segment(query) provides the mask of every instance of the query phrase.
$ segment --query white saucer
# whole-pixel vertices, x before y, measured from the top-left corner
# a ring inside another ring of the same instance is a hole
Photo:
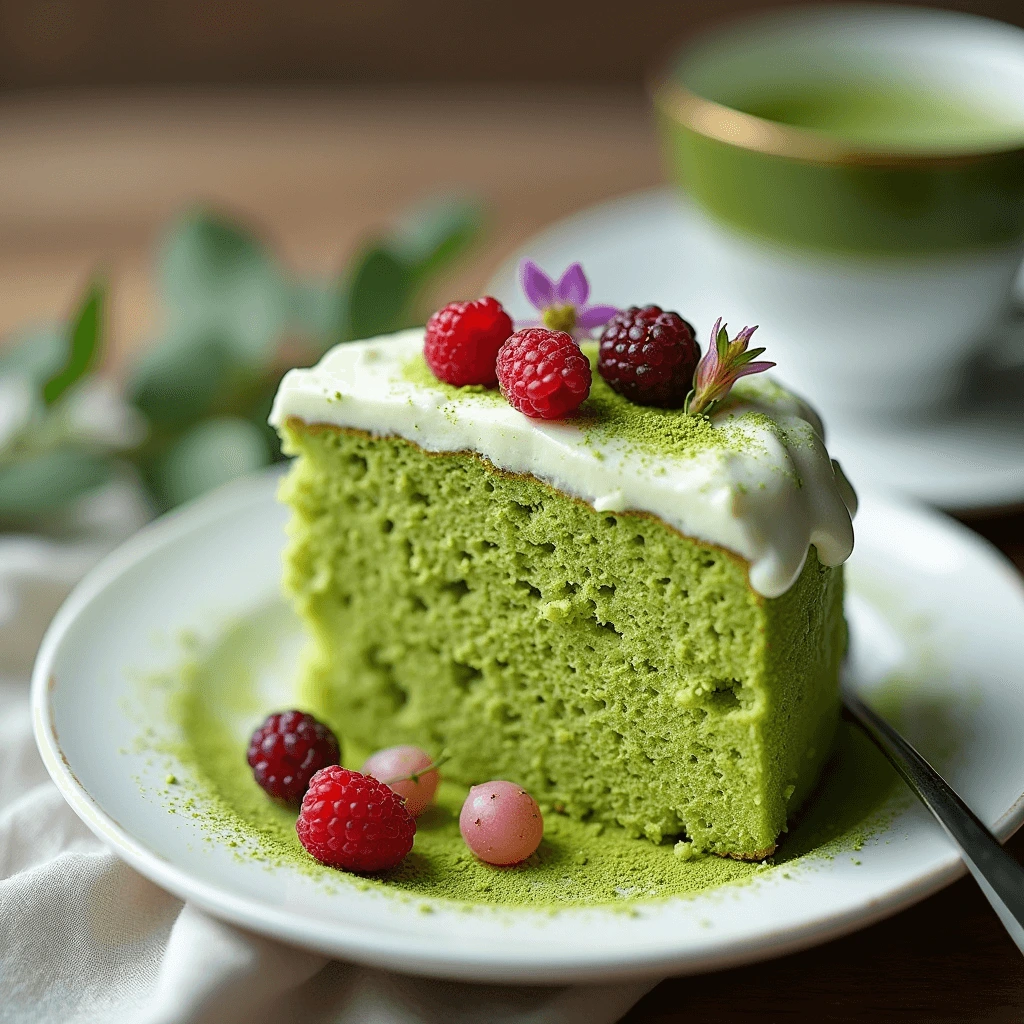
[[[707,331],[718,312],[704,311],[699,283],[702,275],[700,233],[684,200],[675,192],[662,188],[602,204],[560,221],[531,240],[499,270],[488,287],[519,319],[532,315],[521,293],[516,276],[519,259],[528,256],[555,275],[576,260],[582,263],[592,284],[592,300],[624,306],[652,302],[694,317],[699,330]],[[1024,374],[1018,391],[978,405],[951,410],[947,418],[918,423],[890,423],[874,426],[829,420],[829,446],[855,484],[897,491],[949,510],[963,511],[1005,507],[1024,503]]]
[[[170,812],[164,799],[167,765],[135,741],[141,730],[166,726],[138,689],[138,679],[180,663],[180,649],[158,639],[190,634],[206,637],[278,599],[285,510],[275,501],[276,474],[264,474],[229,486],[147,527],[90,573],[61,608],[43,643],[33,676],[33,713],[37,741],[48,770],[67,800],[92,830],[141,873],[181,897],[246,928],[335,956],[401,971],[472,980],[560,982],[699,972],[780,954],[829,939],[889,915],[960,876],[963,865],[929,815],[901,794],[891,819],[858,850],[807,858],[766,870],[748,885],[722,888],[688,899],[629,904],[633,912],[595,908],[567,909],[554,914],[527,909],[474,907],[470,912],[440,900],[423,914],[423,900],[361,890],[340,872],[330,887],[292,867],[275,867],[239,856],[200,819]],[[848,577],[853,638],[852,678],[865,692],[898,675],[898,701],[943,712],[947,732],[922,734],[922,749],[940,760],[951,783],[1001,838],[1013,833],[1024,817],[1024,688],[1020,684],[1020,638],[1024,633],[1024,589],[1014,570],[980,538],[939,514],[865,494],[857,521],[858,541]],[[289,699],[299,633],[292,628],[290,640],[258,672],[254,717]]]

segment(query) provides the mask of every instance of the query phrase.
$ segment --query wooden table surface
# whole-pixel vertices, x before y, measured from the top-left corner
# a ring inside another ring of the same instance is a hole
[[[624,93],[449,94],[419,90],[406,92],[157,94],[30,97],[0,101],[0,332],[64,312],[95,265],[107,266],[113,282],[113,371],[160,323],[148,279],[150,254],[161,226],[174,212],[198,201],[216,204],[260,226],[295,269],[329,277],[358,239],[416,199],[452,189],[472,190],[491,205],[489,240],[442,288],[446,297],[475,294],[506,253],[550,221],[601,200],[659,183],[658,153],[642,96]],[[973,883],[964,879],[912,909],[849,937],[779,960],[706,976],[665,980],[624,1019],[631,1024],[685,1021],[795,1021],[906,1022],[1024,1021],[1024,962]],[[1024,570],[1024,515],[975,518],[970,524],[994,541]],[[1009,845],[1024,856],[1024,833]]]

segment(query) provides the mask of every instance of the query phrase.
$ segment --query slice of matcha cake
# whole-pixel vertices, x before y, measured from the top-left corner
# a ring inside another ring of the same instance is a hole
[[[313,369],[292,370],[282,383],[271,418],[295,461],[281,491],[292,510],[284,585],[315,638],[302,683],[301,704],[349,740],[370,749],[407,742],[450,755],[446,775],[466,784],[504,777],[526,787],[542,804],[576,817],[619,824],[638,836],[688,838],[699,849],[748,859],[766,856],[812,786],[829,749],[839,709],[838,670],[845,647],[842,564],[852,549],[853,494],[824,447],[821,425],[808,407],[767,378],[746,377],[712,418],[634,405],[595,375],[590,396],[573,418],[558,422],[527,419],[494,390],[450,387],[435,379],[422,359],[423,331],[337,346]]]

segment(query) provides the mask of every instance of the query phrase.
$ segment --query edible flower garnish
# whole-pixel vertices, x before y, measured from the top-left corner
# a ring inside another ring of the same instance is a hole
[[[590,336],[592,331],[605,325],[619,310],[612,305],[588,305],[590,286],[580,263],[576,262],[567,268],[557,282],[531,260],[525,259],[520,264],[519,272],[521,285],[528,300],[540,313],[539,320],[516,323],[517,328],[531,326],[544,326],[552,330],[568,332],[577,342],[582,338]]]
[[[724,399],[737,380],[744,376],[762,372],[776,366],[774,362],[753,360],[765,351],[764,347],[747,350],[747,345],[757,327],[745,327],[731,342],[728,337],[726,326],[719,317],[711,331],[711,345],[698,363],[694,376],[694,387],[687,398],[684,408],[689,415],[711,414],[720,401]]]

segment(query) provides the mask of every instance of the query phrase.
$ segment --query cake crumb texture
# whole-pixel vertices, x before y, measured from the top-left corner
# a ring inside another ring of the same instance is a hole
[[[542,805],[580,820],[613,823],[653,841],[684,836],[698,850],[747,858],[769,850],[813,785],[832,739],[838,712],[838,667],[845,645],[841,568],[823,567],[812,548],[798,581],[781,597],[766,600],[750,588],[743,558],[682,536],[649,514],[598,512],[530,477],[502,473],[469,453],[428,454],[409,441],[289,420],[282,427],[287,451],[298,456],[281,492],[293,509],[284,586],[315,636],[302,684],[302,704],[342,736],[370,750],[404,742],[451,754],[445,776],[464,785],[504,777],[525,787]]]

